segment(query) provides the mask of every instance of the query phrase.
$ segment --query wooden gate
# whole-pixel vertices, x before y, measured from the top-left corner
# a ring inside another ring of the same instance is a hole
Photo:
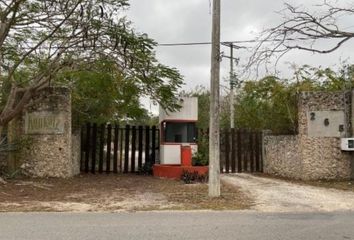
[[[133,173],[141,170],[145,163],[151,165],[158,161],[159,151],[159,130],[154,126],[133,126],[127,125],[121,128],[119,125],[103,124],[99,125],[95,123],[87,123],[81,130],[81,163],[80,168],[82,172],[101,173],[111,173]]]
[[[259,172],[263,172],[263,168],[262,147],[263,136],[261,131],[256,131],[237,129],[221,129],[220,142],[220,171],[223,173]],[[208,141],[209,135],[208,130],[201,130],[201,128],[198,132],[198,148],[208,149]]]
[[[262,132],[258,131],[232,129],[230,130],[222,130],[221,135],[221,168],[221,172],[225,173],[258,172],[263,172],[262,144]]]

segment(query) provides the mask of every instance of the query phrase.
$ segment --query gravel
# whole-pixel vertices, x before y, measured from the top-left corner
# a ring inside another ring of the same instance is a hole
[[[354,192],[333,189],[329,189],[311,186],[306,186],[288,182],[281,180],[258,177],[247,174],[230,174],[222,176],[223,181],[238,187],[249,195],[254,198],[255,204],[252,209],[263,212],[312,212],[321,211],[325,212],[354,210]]]

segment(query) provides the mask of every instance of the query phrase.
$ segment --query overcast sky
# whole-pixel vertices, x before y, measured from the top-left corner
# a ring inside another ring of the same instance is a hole
[[[137,31],[144,32],[159,43],[204,42],[209,42],[211,38],[211,17],[210,0],[130,0],[131,7],[127,12],[128,17]],[[274,26],[281,21],[281,17],[277,12],[284,8],[284,0],[250,0],[246,1],[236,0],[221,0],[222,4],[221,25],[221,41],[228,41],[245,40],[254,39],[261,30]],[[184,77],[186,84],[183,88],[188,91],[198,85],[209,87],[210,75],[210,54],[211,50],[209,45],[202,46],[157,47],[157,58],[163,63],[178,69]],[[354,50],[354,41],[348,41],[341,49],[334,53],[323,55],[294,51],[286,55],[282,60],[280,77],[286,77],[290,76],[289,63],[300,65],[307,64],[314,66],[338,66],[341,60],[349,60]],[[298,5],[303,5],[311,9],[315,4],[323,2],[323,0],[290,0],[286,2]],[[225,81],[229,70],[229,64],[228,59],[224,59],[221,64],[222,68],[221,78],[222,84],[227,85]],[[354,31],[353,26],[353,19],[348,19],[343,21],[343,26]],[[247,51],[240,51],[235,53],[242,59],[247,59]],[[346,4],[354,2],[349,0],[337,0],[338,4]],[[222,50],[228,55],[228,49],[224,46]]]

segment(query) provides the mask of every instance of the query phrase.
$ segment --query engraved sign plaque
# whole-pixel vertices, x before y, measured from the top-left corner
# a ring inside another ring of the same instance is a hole
[[[37,134],[41,135],[48,134],[63,134],[64,132],[64,116],[62,113],[44,112],[34,112],[32,113],[26,113],[25,118],[25,133],[28,134]]]

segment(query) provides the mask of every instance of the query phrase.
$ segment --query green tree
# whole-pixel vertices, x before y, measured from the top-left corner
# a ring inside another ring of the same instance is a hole
[[[238,94],[236,106],[236,125],[240,128],[246,128],[262,130],[263,129],[269,129],[276,133],[284,133],[295,132],[297,124],[296,113],[297,112],[296,105],[296,91],[295,93],[289,84],[285,81],[272,76],[268,76],[258,81],[246,81],[239,94]]]
[[[121,15],[128,5],[128,0],[54,0],[5,0],[0,2],[0,77],[2,84],[8,86],[8,91],[1,95],[3,104],[0,110],[0,131],[8,122],[21,113],[39,91],[50,84],[61,72],[76,71],[85,71],[95,67],[97,59],[104,59],[114,65],[114,71],[123,76],[126,83],[132,82],[138,87],[140,92],[149,96],[167,109],[172,110],[178,107],[176,96],[178,90],[182,82],[182,78],[176,69],[168,67],[158,62],[153,49],[157,44],[145,34],[136,33],[127,19]]]
[[[143,107],[140,102],[140,97],[145,95],[144,91],[132,78],[127,78],[116,69],[113,63],[105,60],[97,60],[95,64],[88,70],[69,71],[61,74],[55,83],[59,85],[71,86],[72,90],[73,114],[73,124],[80,125],[88,121],[100,123],[113,122],[136,123],[145,124],[151,120],[152,116]],[[160,97],[162,101],[169,101],[164,99],[164,94]]]

